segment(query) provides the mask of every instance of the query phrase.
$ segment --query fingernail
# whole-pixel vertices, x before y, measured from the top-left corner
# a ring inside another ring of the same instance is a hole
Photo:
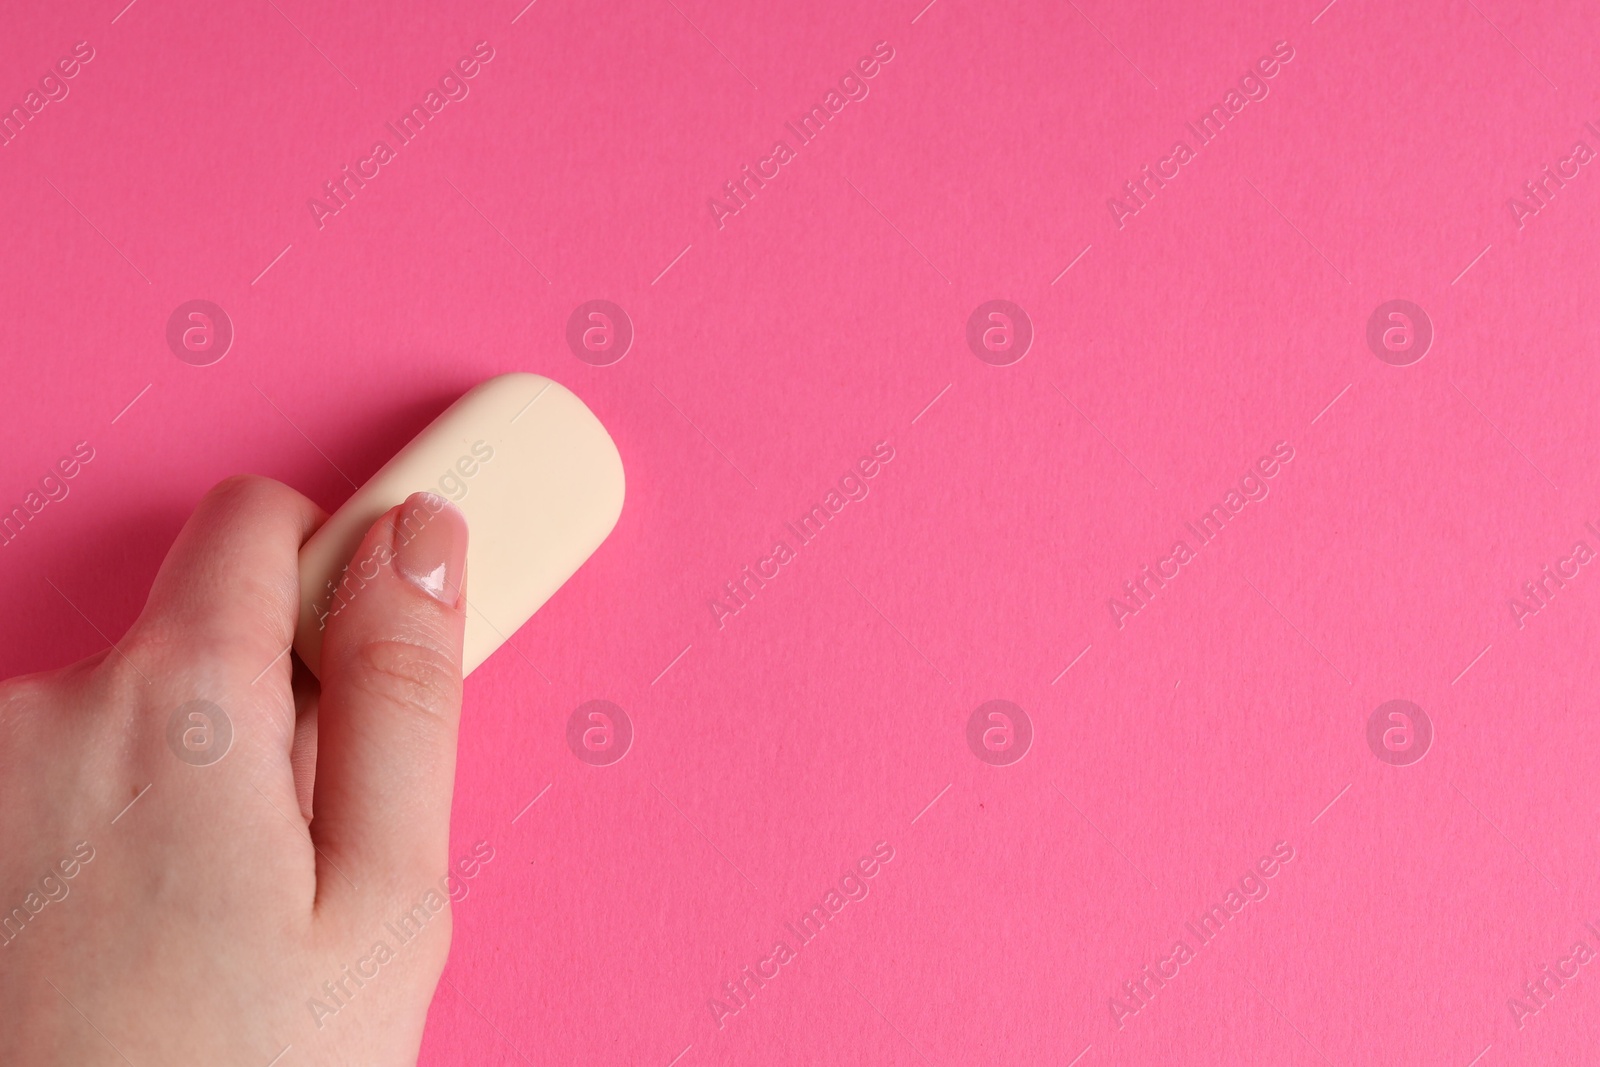
[[[440,602],[452,607],[459,603],[465,572],[468,531],[465,518],[455,506],[437,494],[422,491],[407,498],[395,520],[394,539],[396,569],[407,580]]]

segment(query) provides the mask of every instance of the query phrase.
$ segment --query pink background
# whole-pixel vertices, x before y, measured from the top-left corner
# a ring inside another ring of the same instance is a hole
[[[711,0],[353,5],[116,1],[38,6],[0,33],[0,101],[10,108],[80,39],[96,56],[0,155],[5,211],[3,501],[8,510],[79,440],[96,458],[0,555],[0,670],[39,671],[96,651],[132,621],[170,539],[207,486],[240,469],[284,479],[331,509],[461,391],[490,374],[535,370],[575,389],[615,435],[630,489],[618,529],[578,575],[468,683],[451,853],[488,840],[497,856],[470,884],[424,1046],[424,1064],[1534,1064],[1577,1062],[1600,1044],[1600,975],[1587,965],[1521,1027],[1507,1002],[1600,924],[1594,772],[1598,578],[1589,566],[1520,627],[1509,601],[1600,523],[1593,284],[1600,181],[1588,165],[1520,228],[1507,201],[1600,125],[1599,11],[1581,1],[1121,3],[760,5]],[[424,132],[319,230],[306,203],[479,40],[495,56]],[[1107,603],[1280,440],[1295,450],[1270,487],[1120,630]],[[879,440],[896,452],[869,488],[720,630],[709,602]],[[880,839],[895,859],[742,1010],[717,1022],[707,1003]],[[717,227],[707,201],[778,138],[880,40],[895,58],[746,208]],[[1106,205],[1281,40],[1295,55],[1232,123],[1121,229]],[[1166,958],[1185,926],[1282,840],[1296,858],[1139,1012],[1114,1018],[1123,983]],[[621,763],[592,768],[566,747],[567,716],[595,697],[624,707],[638,736]],[[566,347],[568,314],[595,297],[622,305],[638,337],[620,363],[594,368]],[[1381,763],[1365,741],[1368,716],[1389,699],[1413,700],[1434,723],[1433,750],[1410,767]],[[1420,363],[1390,367],[1366,347],[1367,317],[1391,297],[1422,305],[1437,335]],[[972,309],[997,297],[1023,306],[1038,335],[1020,363],[988,366],[964,342]],[[237,332],[224,360],[194,368],[167,349],[167,316],[195,297],[217,302]],[[1036,737],[1021,763],[991,767],[966,746],[968,715],[997,697],[1025,709]]]

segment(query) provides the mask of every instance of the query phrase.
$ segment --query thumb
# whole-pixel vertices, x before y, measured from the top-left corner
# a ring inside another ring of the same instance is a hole
[[[319,895],[353,884],[432,880],[446,865],[461,693],[467,527],[462,513],[437,494],[417,493],[381,517],[367,533],[350,564],[337,610],[328,617],[322,652],[316,777],[311,832],[319,851]]]

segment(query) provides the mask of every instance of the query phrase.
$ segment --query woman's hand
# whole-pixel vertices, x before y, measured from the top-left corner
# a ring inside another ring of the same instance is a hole
[[[61,670],[0,682],[0,1044],[7,1062],[30,1065],[185,1065],[414,1064],[430,999],[446,959],[452,926],[445,877],[460,697],[466,526],[459,512],[441,500],[413,497],[372,526],[356,557],[388,559],[375,578],[348,587],[340,610],[327,620],[320,687],[289,651],[298,611],[297,551],[325,516],[301,494],[268,479],[240,476],[220,483],[201,501],[162,565],[142,615],[117,646]]]

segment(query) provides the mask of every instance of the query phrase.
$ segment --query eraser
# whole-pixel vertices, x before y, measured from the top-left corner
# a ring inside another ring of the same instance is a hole
[[[324,628],[378,572],[376,560],[351,561],[361,541],[376,520],[413,493],[427,490],[453,502],[463,513],[468,525],[464,675],[475,669],[533,615],[602,543],[617,523],[624,499],[624,473],[616,445],[594,414],[570,390],[538,374],[512,373],[489,379],[466,393],[390,460],[312,535],[299,554],[301,604],[294,648],[313,673],[319,673]]]

